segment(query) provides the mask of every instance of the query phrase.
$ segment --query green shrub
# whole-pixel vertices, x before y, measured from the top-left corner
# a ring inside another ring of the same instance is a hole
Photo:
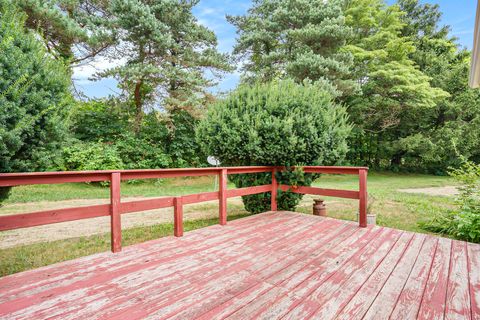
[[[197,126],[198,120],[185,110],[175,110],[170,113],[168,123],[169,131],[168,136],[165,142],[166,151],[172,160],[172,167],[196,167],[204,165],[206,162],[206,155],[202,153],[200,145],[196,143],[195,136],[195,127]]]
[[[452,170],[450,174],[462,185],[459,187],[460,193],[456,200],[458,206],[458,210],[435,216],[434,218],[421,224],[425,229],[436,232],[450,235],[456,238],[473,242],[480,242],[480,165],[467,161],[460,168]]]
[[[123,169],[124,165],[115,145],[107,144],[100,142],[91,142],[87,143],[78,143],[68,147],[63,150],[63,170],[69,170],[73,171],[82,170],[108,170]]]
[[[201,120],[197,128],[197,140],[206,154],[216,156],[224,166],[259,165],[277,165],[281,166],[308,165],[333,165],[343,158],[347,150],[346,139],[350,131],[345,108],[334,103],[329,93],[312,83],[297,84],[289,80],[265,84],[257,84],[253,86],[241,86],[227,97],[210,107],[205,118]],[[246,209],[251,212],[260,212],[268,210],[270,206],[270,193],[243,197]],[[271,174],[246,174],[232,177],[232,181],[239,187],[267,184],[271,182]],[[278,174],[279,183],[303,185],[310,185],[314,177],[297,170],[291,170],[285,173]],[[283,210],[291,210],[297,205],[301,195],[281,191],[278,197],[278,209]]]
[[[71,81],[68,68],[61,62],[52,57],[36,34],[25,29],[26,15],[18,11],[14,1],[0,1],[0,172],[44,171],[49,169],[60,154],[67,131],[65,124],[65,117],[69,110],[72,99],[70,92]]]
[[[460,193],[457,199],[457,203],[459,207],[458,215],[454,218],[455,228],[455,236],[459,238],[475,242],[480,242],[480,165],[470,162],[465,162],[461,168],[453,170],[450,174],[463,185],[459,188]]]
[[[126,169],[148,169],[165,168],[169,166],[171,162],[171,160],[169,156],[165,154],[161,143],[154,143],[141,139],[136,138],[131,135],[125,135],[115,143],[118,155],[122,161]]]
[[[72,123],[71,130],[76,138],[82,141],[90,141],[95,142],[100,140],[105,141],[114,141],[123,135],[128,129],[128,114],[117,100],[111,99],[92,100],[85,102],[78,102],[71,116]]]
[[[0,187],[0,207],[1,207],[3,202],[9,197],[12,187]]]

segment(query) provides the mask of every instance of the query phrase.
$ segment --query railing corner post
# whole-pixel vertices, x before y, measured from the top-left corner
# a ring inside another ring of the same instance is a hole
[[[271,200],[271,211],[277,211],[277,197],[278,183],[276,177],[276,171],[275,167],[272,171],[272,181]]]
[[[221,169],[219,178],[219,224],[222,225],[226,225],[227,221],[227,169]]]
[[[121,193],[120,189],[121,183],[121,172],[112,172],[110,180],[110,197],[111,207],[110,211],[111,221],[111,248],[112,252],[121,252],[121,242],[122,238],[121,229],[121,218],[120,211]]]
[[[367,207],[368,201],[367,186],[367,170],[365,169],[360,169],[359,172],[359,226],[362,227],[367,227]]]
[[[183,235],[183,199],[180,195],[180,197],[175,197],[174,200],[174,236],[177,237],[182,237]]]

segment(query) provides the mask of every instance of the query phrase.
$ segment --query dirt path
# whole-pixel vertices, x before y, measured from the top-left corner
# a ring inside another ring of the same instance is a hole
[[[6,231],[0,233],[0,249],[35,243],[106,233],[110,231],[110,217],[99,217],[95,218],[74,221]],[[47,201],[38,202],[13,204],[0,208],[0,215],[21,213],[46,210],[81,206],[85,206],[108,203],[110,199],[87,199],[83,200]],[[146,226],[163,223],[173,222],[173,208],[163,208],[154,210],[122,215],[122,229],[126,229],[141,226]],[[210,201],[192,205],[186,205],[184,211],[184,220],[193,220],[207,218],[213,218],[218,216],[218,201]],[[229,204],[233,204],[242,205],[241,198],[233,198],[229,200]],[[149,199],[136,197],[134,198],[123,198],[122,201],[126,201]]]
[[[399,192],[412,193],[417,193],[429,195],[434,196],[454,196],[459,194],[459,192],[458,187],[454,186],[445,186],[441,187],[438,187],[420,188],[398,189]]]

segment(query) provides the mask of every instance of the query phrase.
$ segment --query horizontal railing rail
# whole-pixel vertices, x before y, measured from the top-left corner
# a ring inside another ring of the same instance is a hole
[[[121,250],[121,214],[171,207],[174,207],[174,236],[183,236],[183,205],[208,201],[219,200],[219,223],[224,226],[227,221],[227,198],[271,192],[271,211],[277,211],[277,194],[278,190],[304,194],[310,194],[353,199],[359,199],[359,227],[366,227],[367,189],[367,167],[311,166],[302,167],[305,173],[341,174],[359,175],[359,191],[300,186],[278,185],[276,178],[276,172],[285,170],[285,167],[259,166],[229,167],[138,170],[69,171],[59,172],[9,173],[0,174],[0,187],[11,187],[25,185],[71,183],[80,182],[110,182],[110,203],[97,205],[40,211],[28,213],[0,216],[0,231],[16,229],[105,216],[110,216],[112,252],[117,252]],[[219,191],[207,192],[177,196],[169,196],[125,202],[121,202],[120,186],[122,181],[137,179],[147,179],[219,175]],[[272,172],[272,184],[232,189],[227,189],[227,176],[232,174]]]

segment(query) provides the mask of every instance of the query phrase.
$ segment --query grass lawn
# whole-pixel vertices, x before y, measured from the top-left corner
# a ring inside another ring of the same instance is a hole
[[[438,213],[450,210],[455,208],[454,197],[436,196],[399,192],[398,189],[436,187],[449,186],[458,184],[451,177],[411,174],[377,173],[373,172],[368,175],[368,194],[375,199],[372,210],[377,216],[377,224],[403,230],[427,233],[417,224],[422,220]],[[356,214],[358,210],[358,201],[354,200],[325,197],[329,216],[341,219],[356,220]],[[329,175],[322,177],[314,183],[315,186],[341,189],[358,190],[358,177],[343,175]],[[312,212],[311,208],[313,196],[305,196],[297,211],[304,212]],[[328,200],[333,201],[330,205]]]
[[[427,232],[419,227],[418,222],[437,213],[454,208],[454,197],[432,196],[398,192],[397,189],[408,188],[438,187],[456,184],[451,178],[425,175],[382,173],[372,173],[368,177],[368,193],[376,199],[373,210],[377,215],[377,224],[399,229],[418,232]],[[110,246],[109,241],[110,235],[105,234],[27,245],[0,250],[0,276],[18,272],[78,257],[109,250]],[[0,214],[7,214],[9,206],[17,203],[32,204],[32,211],[35,211],[36,202],[75,199],[88,199],[109,198],[108,188],[93,184],[64,184],[57,185],[22,186],[14,189],[4,208],[0,208]],[[198,177],[196,178],[186,178],[154,180],[146,183],[122,183],[122,196],[132,197],[137,196],[146,197],[168,195],[177,195],[214,191],[214,177]],[[173,234],[173,227],[170,222],[151,226],[127,229],[123,231],[123,245],[125,246]],[[358,202],[354,200],[331,198],[326,197],[328,216],[341,219],[356,220],[356,213],[358,209]],[[358,189],[358,177],[343,175],[324,175],[313,185],[328,188],[347,189],[354,190]],[[218,219],[203,219],[185,222],[185,231],[191,230],[218,223]],[[315,196],[305,196],[298,208],[298,212],[311,213],[312,200]],[[229,210],[229,219],[241,218],[249,214],[242,209],[232,206]],[[204,204],[201,210],[217,210],[214,204]]]

